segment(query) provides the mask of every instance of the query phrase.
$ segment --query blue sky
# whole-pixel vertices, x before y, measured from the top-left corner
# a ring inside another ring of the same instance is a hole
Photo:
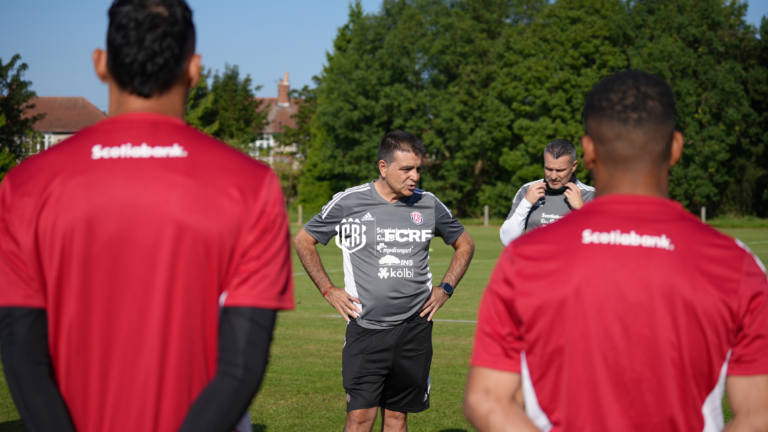
[[[207,67],[223,70],[225,63],[238,65],[242,74],[250,74],[254,83],[264,86],[257,96],[273,97],[277,95],[277,83],[286,71],[290,72],[291,88],[312,84],[311,78],[320,72],[338,28],[346,22],[350,0],[187,0],[193,10],[198,37],[197,49]],[[108,0],[3,0],[0,30],[0,59],[6,62],[17,52],[30,67],[24,78],[33,82],[33,89],[41,96],[84,96],[102,110],[108,109],[107,87],[99,82],[92,69],[91,54],[94,48],[105,48]],[[768,14],[768,0],[751,0],[746,21],[758,25],[762,16]],[[361,0],[365,12],[376,12],[380,8],[381,0]]]

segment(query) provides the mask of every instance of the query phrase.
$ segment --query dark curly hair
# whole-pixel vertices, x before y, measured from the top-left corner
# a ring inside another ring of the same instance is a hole
[[[426,152],[424,145],[416,136],[408,132],[398,130],[387,133],[380,142],[378,149],[378,160],[384,160],[388,167],[395,159],[395,151],[407,152],[411,152],[418,156],[423,156]]]
[[[618,164],[634,164],[648,162],[663,162],[668,160],[675,129],[676,116],[675,99],[672,89],[663,79],[646,72],[634,70],[627,70],[609,76],[594,86],[586,98],[583,116],[586,133],[594,138],[596,144],[601,146],[604,158]]]
[[[162,94],[169,90],[184,71],[189,57],[195,50],[195,31],[192,19],[192,12],[184,0],[115,0],[109,10],[109,24],[107,36],[107,65],[110,73],[120,88],[134,94],[146,98]]]

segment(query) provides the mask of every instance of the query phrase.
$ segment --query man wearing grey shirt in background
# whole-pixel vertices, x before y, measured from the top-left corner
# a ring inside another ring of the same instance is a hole
[[[585,185],[576,178],[574,172],[578,165],[576,150],[573,143],[564,139],[556,139],[547,144],[544,154],[544,164],[545,178],[525,184],[515,196],[511,210],[500,231],[501,242],[506,246],[525,232],[558,220],[562,218],[572,210],[578,210],[587,202],[593,199],[595,191],[593,187]]]
[[[429,409],[432,317],[447,300],[466,271],[474,252],[473,240],[444,204],[431,193],[415,188],[420,176],[425,148],[419,139],[407,132],[395,131],[387,134],[381,141],[378,151],[380,179],[338,193],[295,237],[294,245],[302,264],[324,297],[348,322],[342,358],[342,377],[347,396],[346,432],[371,431],[380,406],[384,431],[407,431],[406,415]],[[345,289],[334,287],[323,267],[316,249],[317,242],[326,245],[334,235],[343,255]],[[429,245],[432,237],[440,237],[456,251],[446,274],[439,286],[434,288],[429,265]]]

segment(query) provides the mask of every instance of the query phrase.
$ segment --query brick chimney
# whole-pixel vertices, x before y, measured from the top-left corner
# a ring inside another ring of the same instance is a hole
[[[290,88],[289,79],[289,75],[286,71],[283,81],[282,79],[278,84],[278,106],[282,106],[286,107],[290,105],[289,94]]]

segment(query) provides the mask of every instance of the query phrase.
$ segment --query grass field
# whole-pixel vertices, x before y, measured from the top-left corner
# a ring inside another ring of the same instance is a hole
[[[250,409],[255,431],[339,431],[343,427],[345,412],[345,399],[341,381],[341,355],[345,331],[344,321],[328,306],[304,272],[298,259],[294,256],[294,271],[296,287],[296,310],[280,313],[268,371],[260,393]],[[409,431],[456,432],[473,430],[463,417],[460,409],[474,330],[473,323],[438,321],[443,320],[474,321],[481,294],[502,248],[498,235],[498,227],[471,227],[467,229],[476,241],[476,254],[467,274],[453,297],[437,314],[434,329],[434,354],[432,370],[431,410],[409,417]],[[0,379],[0,432],[24,431],[2,375]],[[721,229],[747,243],[764,262],[768,262],[768,229]],[[337,286],[343,286],[341,254],[337,247],[330,245],[319,250],[330,276]],[[437,280],[446,270],[454,250],[437,239],[432,243],[431,266]]]

